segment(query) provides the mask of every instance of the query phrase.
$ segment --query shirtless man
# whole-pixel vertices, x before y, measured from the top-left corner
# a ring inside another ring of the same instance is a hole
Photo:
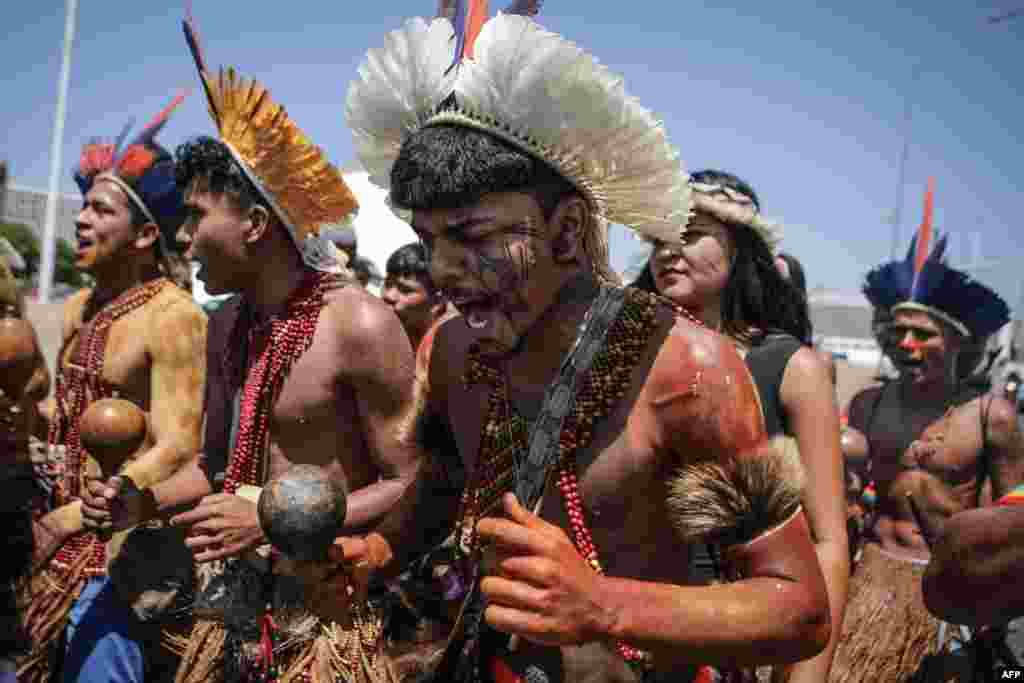
[[[604,219],[637,226],[677,239],[688,212],[687,179],[660,126],[620,90],[617,79],[594,72],[590,56],[521,16],[502,14],[484,24],[474,69],[459,70],[460,78],[494,78],[509,107],[532,97],[539,108],[513,138],[491,108],[452,110],[474,83],[433,93],[445,106],[399,94],[391,102],[413,102],[424,109],[399,116],[374,95],[388,82],[366,64],[348,94],[349,119],[372,178],[390,185],[390,201],[412,212],[412,224],[430,255],[432,277],[464,317],[443,323],[433,341],[429,399],[422,418],[443,425],[451,446],[434,457],[460,460],[468,474],[461,498],[436,476],[422,476],[378,533],[338,540],[334,561],[353,563],[357,593],[366,567],[393,572],[420,548],[454,530],[451,599],[467,605],[435,680],[512,680],[583,681],[692,680],[700,663],[729,665],[795,661],[818,653],[828,640],[828,607],[822,577],[797,498],[742,523],[727,511],[704,526],[692,516],[694,495],[710,494],[709,479],[735,490],[736,478],[764,466],[750,497],[762,503],[761,493],[786,487],[768,465],[781,463],[768,449],[751,379],[729,342],[699,327],[648,294],[611,285]],[[417,73],[446,68],[451,51],[451,24],[413,20],[369,60]],[[541,464],[526,462],[528,423],[536,419],[548,426],[565,403],[545,401],[545,387],[556,379],[561,397],[575,368],[593,352],[592,369],[579,378],[577,399],[563,430],[542,428]],[[713,538],[741,580],[718,586],[688,586],[688,541]],[[617,111],[635,127],[602,133],[616,140],[614,147],[579,144],[589,132],[570,125],[584,115],[578,108]],[[537,40],[546,44],[527,91],[501,91],[503,54],[536,54]],[[346,613],[346,580],[313,582],[314,570],[306,576],[315,601],[325,613]],[[664,183],[624,196],[614,189],[656,177]],[[398,138],[388,123],[419,119],[421,127]],[[570,68],[588,97],[581,99],[562,88]],[[567,150],[579,156],[564,162],[582,176],[555,169],[554,159]],[[598,177],[595,170],[612,168],[622,176]],[[642,144],[645,156],[630,153],[633,144]],[[431,462],[431,471],[448,469],[443,462]],[[599,205],[594,195],[616,198]],[[558,140],[542,124],[553,123]],[[565,458],[557,462],[561,439]]]
[[[418,349],[425,335],[448,311],[447,301],[434,285],[430,277],[429,266],[423,246],[418,243],[411,243],[401,247],[391,254],[386,265],[386,277],[381,297],[398,315],[414,349]]]
[[[888,264],[868,275],[869,287],[891,287],[901,301],[892,307],[894,319],[890,331],[899,342],[895,360],[901,372],[898,380],[862,391],[850,404],[850,425],[866,436],[867,456],[857,475],[877,492],[862,563],[854,574],[848,615],[836,662],[844,655],[863,672],[865,654],[859,647],[877,648],[878,669],[873,669],[883,680],[902,680],[913,673],[905,662],[910,659],[914,669],[924,656],[945,648],[946,644],[937,642],[937,627],[924,610],[918,583],[931,554],[932,532],[953,515],[985,505],[1024,481],[1024,441],[1017,426],[1014,407],[1000,397],[961,391],[958,369],[959,352],[968,338],[987,336],[1007,322],[1008,308],[994,292],[948,268],[941,261],[942,240],[915,276],[914,259]],[[876,630],[869,645],[856,636],[856,628],[865,626],[861,618],[879,608],[879,601],[888,601],[894,629],[918,636],[912,645]],[[912,653],[897,670],[888,670],[885,660],[903,647]],[[900,289],[901,282],[921,282],[911,293]]]
[[[319,465],[349,488],[345,528],[353,533],[369,528],[390,509],[417,472],[416,450],[398,441],[399,425],[411,408],[414,355],[397,317],[384,302],[344,279],[335,253],[318,232],[321,226],[342,223],[358,208],[340,174],[286,117],[261,118],[252,112],[232,109],[249,82],[234,80],[208,97],[223,140],[200,136],[177,149],[177,171],[189,214],[181,238],[190,244],[188,256],[201,264],[197,276],[211,294],[237,293],[217,311],[210,358],[220,366],[210,372],[207,428],[203,454],[145,500],[129,499],[114,508],[119,526],[182,503],[199,501],[195,508],[172,518],[173,525],[189,528],[188,544],[203,572],[191,648],[178,673],[178,681],[254,680],[267,661],[260,658],[261,627],[272,615],[275,635],[292,643],[275,652],[273,665],[283,678],[314,670],[332,680],[361,681],[381,665],[374,638],[380,631],[379,617],[364,606],[359,624],[311,621],[293,581],[277,575],[275,560],[260,554],[266,543],[256,511],[261,486],[296,463]],[[259,135],[232,137],[242,127],[229,124],[251,114]],[[265,92],[260,102],[270,111],[277,106]],[[106,495],[116,498],[119,483],[114,480]],[[302,176],[307,186],[290,184]],[[211,78],[200,63],[201,78]]]
[[[123,469],[122,479],[136,489],[146,490],[175,473],[198,450],[202,420],[201,400],[205,377],[206,317],[186,292],[164,277],[162,263],[183,216],[180,193],[175,186],[173,158],[152,140],[170,112],[172,104],[115,157],[112,145],[86,145],[75,177],[85,201],[76,221],[78,244],[75,265],[93,275],[95,287],[77,293],[66,303],[53,413],[49,415],[49,445],[66,447],[65,472],[56,492],[57,507],[36,523],[36,563],[41,566],[33,580],[33,601],[25,622],[35,649],[19,663],[19,681],[43,681],[58,662],[62,681],[150,680],[168,668],[167,653],[161,648],[161,624],[178,597],[184,598],[192,572],[181,534],[168,529],[140,528],[117,536],[109,547],[94,532],[107,526],[89,514],[101,503],[90,496],[87,457],[77,434],[80,417],[94,400],[116,396],[133,403],[147,414],[148,434],[142,446]],[[162,549],[160,565],[151,563],[154,546]],[[66,651],[56,651],[66,625]],[[107,557],[107,548],[122,547],[120,555]],[[160,593],[160,607],[150,600]]]

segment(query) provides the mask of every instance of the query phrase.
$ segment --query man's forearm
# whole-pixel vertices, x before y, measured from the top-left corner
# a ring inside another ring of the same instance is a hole
[[[815,656],[825,648],[830,636],[830,619],[827,592],[803,512],[797,511],[788,521],[745,544],[724,548],[723,559],[744,579],[731,583],[695,587],[604,577],[596,594],[595,629],[601,638],[611,638],[653,652],[658,659],[725,666],[749,666],[759,664],[789,664]]]
[[[122,475],[130,477],[139,489],[147,489],[171,477],[182,468],[189,458],[193,458],[193,452],[184,453],[180,447],[161,444],[159,443],[128,464],[123,468]]]
[[[954,623],[973,625],[1000,624],[1024,614],[1024,590],[1020,590],[1018,577],[1024,572],[1024,506],[1016,507],[994,507],[970,510],[957,514],[947,520],[935,546],[923,582],[924,599],[928,609],[941,619]]]
[[[831,616],[831,633],[828,644],[824,651],[814,658],[794,665],[787,683],[817,683],[827,680],[834,653],[841,635],[841,626],[848,593],[848,581],[850,572],[849,551],[848,546],[842,543],[826,541],[816,544],[815,549],[825,577]]]
[[[367,530],[380,521],[392,510],[410,485],[410,480],[397,478],[395,479],[384,479],[350,493],[347,499],[345,530],[346,535]]]
[[[213,490],[205,471],[201,467],[198,458],[193,458],[191,461],[170,477],[149,487],[150,493],[152,497],[150,502],[153,514],[162,514],[170,512],[178,507],[196,502],[205,496],[211,494]],[[139,482],[135,482],[139,488],[143,488]]]
[[[804,586],[789,580],[774,578],[758,578],[723,584],[694,587],[651,583],[609,577],[602,580],[609,625],[605,632],[608,637],[653,652],[657,659],[680,660],[695,664],[751,666],[757,664],[788,664],[815,656],[827,643],[829,627],[827,618],[811,605],[813,599]]]
[[[81,500],[77,500],[49,512],[34,524],[34,537],[35,549],[33,555],[33,569],[37,568],[48,561],[66,540],[83,529],[82,523]]]

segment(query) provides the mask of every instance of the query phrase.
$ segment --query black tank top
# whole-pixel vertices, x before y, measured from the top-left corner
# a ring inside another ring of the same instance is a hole
[[[781,386],[785,370],[791,358],[804,345],[797,339],[787,334],[768,334],[751,348],[745,359],[746,364],[751,373],[759,395],[768,438],[789,433],[788,425],[781,399]]]

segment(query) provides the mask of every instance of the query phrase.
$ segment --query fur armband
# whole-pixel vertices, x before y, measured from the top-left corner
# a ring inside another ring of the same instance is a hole
[[[725,547],[745,544],[788,521],[800,507],[804,483],[804,475],[796,441],[789,437],[775,437],[770,444],[770,449],[762,453],[725,462],[705,461],[684,467],[669,481],[668,504],[672,524],[685,542],[713,542]]]

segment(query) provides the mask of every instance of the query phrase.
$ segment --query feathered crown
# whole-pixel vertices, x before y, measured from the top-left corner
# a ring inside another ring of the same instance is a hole
[[[765,243],[774,254],[782,238],[781,226],[776,222],[768,220],[761,215],[753,199],[745,194],[725,185],[705,183],[691,182],[690,187],[693,192],[693,208],[707,213],[725,222],[749,226]]]
[[[966,337],[986,338],[1010,321],[1008,306],[999,295],[964,272],[949,267],[944,261],[948,235],[939,236],[933,249],[929,250],[932,234],[933,182],[930,178],[925,201],[924,219],[903,260],[886,263],[870,271],[866,277],[863,292],[873,306],[895,310],[921,310],[945,322]]]
[[[83,146],[78,166],[72,175],[84,197],[98,179],[108,180],[118,185],[147,219],[159,227],[161,247],[165,254],[174,240],[174,234],[183,217],[182,194],[176,185],[174,161],[167,151],[155,143],[155,137],[162,129],[172,113],[186,97],[186,93],[180,93],[129,142],[125,143],[134,124],[128,123],[113,142],[93,139]]]
[[[416,17],[386,36],[384,47],[370,50],[348,92],[346,114],[360,159],[373,183],[388,189],[391,168],[405,139],[421,128],[438,124],[452,124],[482,130],[546,162],[577,188],[590,206],[594,220],[587,233],[600,242],[588,249],[594,260],[607,262],[606,221],[619,223],[649,237],[678,243],[690,212],[690,190],[677,151],[669,144],[663,124],[625,92],[622,80],[573,43],[540,27],[530,18],[540,3],[527,0],[517,2],[488,21],[484,1],[441,0],[441,16],[429,22]],[[454,27],[445,14],[454,16]]]
[[[206,94],[210,112],[223,142],[249,180],[276,213],[308,266],[326,272],[342,271],[335,246],[320,236],[322,230],[349,225],[358,210],[358,202],[339,171],[288,117],[283,106],[276,104],[261,84],[238,75],[233,68],[221,69],[216,78],[209,73],[202,55],[197,32],[190,10],[182,26]]]

